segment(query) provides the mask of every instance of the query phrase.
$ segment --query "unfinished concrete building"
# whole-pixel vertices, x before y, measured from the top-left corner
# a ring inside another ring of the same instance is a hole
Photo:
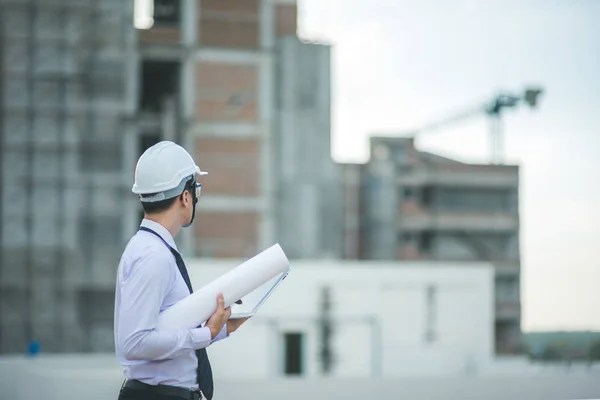
[[[147,112],[147,122],[140,130],[144,145],[173,137],[192,151],[201,167],[210,173],[203,180],[203,196],[198,206],[196,227],[185,231],[180,243],[187,255],[201,257],[249,257],[275,242],[275,195],[272,157],[275,115],[273,106],[275,93],[274,64],[277,37],[296,34],[296,5],[292,2],[281,2],[265,0],[202,0],[177,3],[179,11],[165,23],[156,23],[151,29],[141,32],[140,42],[141,64],[154,73],[140,90],[151,94],[152,102],[162,105]],[[167,63],[174,80],[171,89],[156,93],[154,82],[163,78]],[[165,116],[169,129],[159,129],[161,116]],[[137,207],[133,199],[130,207]]]
[[[491,261],[495,267],[495,332],[497,353],[517,353],[522,351],[520,329],[521,314],[520,299],[519,196],[519,168],[514,165],[472,165],[416,150],[413,139],[401,138],[372,137],[371,142],[371,157],[366,165],[348,165],[344,167],[345,193],[346,258],[459,261]]]
[[[106,319],[105,304],[111,308],[111,295],[104,288],[114,284],[113,271],[122,250],[124,211],[121,207],[131,172],[126,169],[124,139],[134,112],[134,95],[126,83],[133,78],[131,61],[126,55],[134,49],[134,33],[127,23],[131,20],[131,3],[118,0],[100,1],[34,0],[0,0],[0,7],[0,202],[1,237],[0,266],[0,352],[23,352],[30,340],[39,340],[46,351],[58,351],[92,349],[110,329]]]
[[[0,219],[2,223],[0,242],[0,352],[24,352],[30,340],[40,341],[43,351],[110,351],[113,347],[112,321],[115,273],[121,252],[130,236],[136,232],[143,214],[137,198],[130,193],[136,160],[147,147],[161,140],[174,140],[185,146],[209,174],[203,181],[203,196],[198,205],[196,224],[178,237],[178,245],[187,257],[248,257],[276,242],[276,237],[298,257],[335,253],[335,244],[327,241],[332,235],[319,236],[325,209],[324,198],[334,192],[320,192],[336,178],[329,152],[329,47],[298,43],[296,36],[297,7],[293,0],[154,0],[154,25],[145,31],[133,28],[134,2],[123,0],[0,0]],[[299,149],[292,164],[273,155],[277,147],[294,146],[295,132],[283,120],[302,123],[313,144]],[[299,107],[295,84],[318,78],[318,97],[303,100],[305,106]],[[300,191],[279,175],[283,165],[292,167],[290,178],[304,181]],[[302,57],[309,56],[301,70],[285,71]],[[298,210],[299,201],[307,197],[314,200],[309,210]],[[309,155],[313,181],[301,166]],[[291,225],[302,226],[294,235],[282,235]],[[276,101],[291,90],[290,101]],[[286,224],[276,224],[277,217],[286,215]],[[311,242],[301,242],[298,235],[311,237]],[[314,213],[305,219],[300,213]]]
[[[210,173],[203,179],[203,196],[198,205],[197,223],[194,229],[185,232],[180,243],[187,255],[205,258],[224,257],[249,257],[279,241],[292,258],[340,255],[341,221],[326,224],[322,215],[336,215],[329,207],[342,185],[336,174],[337,167],[331,159],[330,110],[330,52],[328,46],[300,42],[297,37],[297,7],[295,1],[255,0],[203,0],[194,2],[178,2],[182,19],[170,18],[168,23],[156,23],[152,29],[141,32],[140,44],[142,71],[155,74],[142,81],[141,94],[150,93],[156,108],[149,110],[143,108],[145,121],[139,132],[144,146],[165,138],[176,138],[192,150],[202,168]],[[155,83],[166,76],[175,76],[171,89],[158,92]],[[162,115],[173,132],[159,128]],[[133,199],[130,207],[137,207]]]

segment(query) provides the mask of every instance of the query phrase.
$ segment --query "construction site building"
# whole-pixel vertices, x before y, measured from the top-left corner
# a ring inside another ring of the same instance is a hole
[[[345,258],[444,261],[489,261],[495,266],[495,341],[497,354],[518,353],[522,351],[521,338],[519,215],[519,168],[515,165],[480,165],[468,164],[417,150],[413,138],[391,137],[372,137],[370,159],[366,164],[344,165],[345,229]]]
[[[111,335],[109,310],[114,300],[109,289],[114,283],[114,271],[124,244],[126,215],[122,206],[131,183],[132,170],[128,169],[126,139],[132,132],[137,96],[130,83],[136,81],[135,48],[135,32],[130,26],[133,3],[120,0],[93,1],[89,0],[0,0],[0,218],[2,222],[0,260],[0,352],[24,352],[28,343],[38,340],[45,351],[92,350],[106,334]]]
[[[110,351],[114,348],[112,326],[115,276],[120,255],[129,238],[136,232],[143,214],[138,199],[131,192],[136,161],[145,149],[161,140],[174,140],[187,148],[207,175],[203,179],[203,192],[193,227],[183,230],[176,242],[186,258],[249,257],[279,241],[296,257],[334,252],[336,243],[328,244],[329,235],[322,234],[323,196],[334,193],[320,190],[335,176],[329,153],[329,47],[297,41],[297,7],[294,0],[154,0],[154,26],[145,30],[134,29],[134,0],[0,0],[0,219],[2,223],[0,242],[0,353],[23,353],[32,341],[38,341],[45,352]],[[299,200],[280,205],[280,199],[294,199],[297,195],[309,200],[310,211],[298,209]],[[299,132],[289,125],[291,120],[313,144],[294,142]],[[294,86],[318,84],[312,98]],[[273,155],[278,147],[287,149],[294,162]],[[302,69],[287,70],[306,56]],[[285,224],[276,222],[278,215],[285,216]],[[303,213],[316,210],[310,217]]]

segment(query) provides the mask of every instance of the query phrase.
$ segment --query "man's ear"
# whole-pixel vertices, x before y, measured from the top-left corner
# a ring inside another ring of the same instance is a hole
[[[188,191],[184,191],[181,196],[182,205],[184,205],[185,206],[187,202],[190,202],[189,193]]]

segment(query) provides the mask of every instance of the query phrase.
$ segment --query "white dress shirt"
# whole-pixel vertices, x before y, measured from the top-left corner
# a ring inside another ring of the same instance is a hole
[[[196,380],[197,358],[194,350],[210,346],[208,345],[227,337],[226,325],[212,342],[210,329],[206,327],[180,330],[156,330],[158,314],[190,294],[170,249],[157,236],[145,231],[139,231],[131,238],[124,251],[118,269],[116,284],[114,318],[114,332],[116,355],[124,369],[124,373],[127,379],[135,379],[153,385],[161,384],[193,389],[198,387]],[[155,222],[144,219],[141,226],[151,229],[163,238],[173,249],[177,250],[173,237],[166,228]]]

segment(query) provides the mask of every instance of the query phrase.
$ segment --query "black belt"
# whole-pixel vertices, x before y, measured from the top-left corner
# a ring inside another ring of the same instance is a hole
[[[170,396],[174,396],[183,398],[191,400],[199,400],[203,399],[202,394],[198,391],[194,391],[187,389],[173,386],[161,385],[152,385],[136,380],[127,380],[124,385],[124,387],[137,390],[142,390],[150,392],[161,395]]]

